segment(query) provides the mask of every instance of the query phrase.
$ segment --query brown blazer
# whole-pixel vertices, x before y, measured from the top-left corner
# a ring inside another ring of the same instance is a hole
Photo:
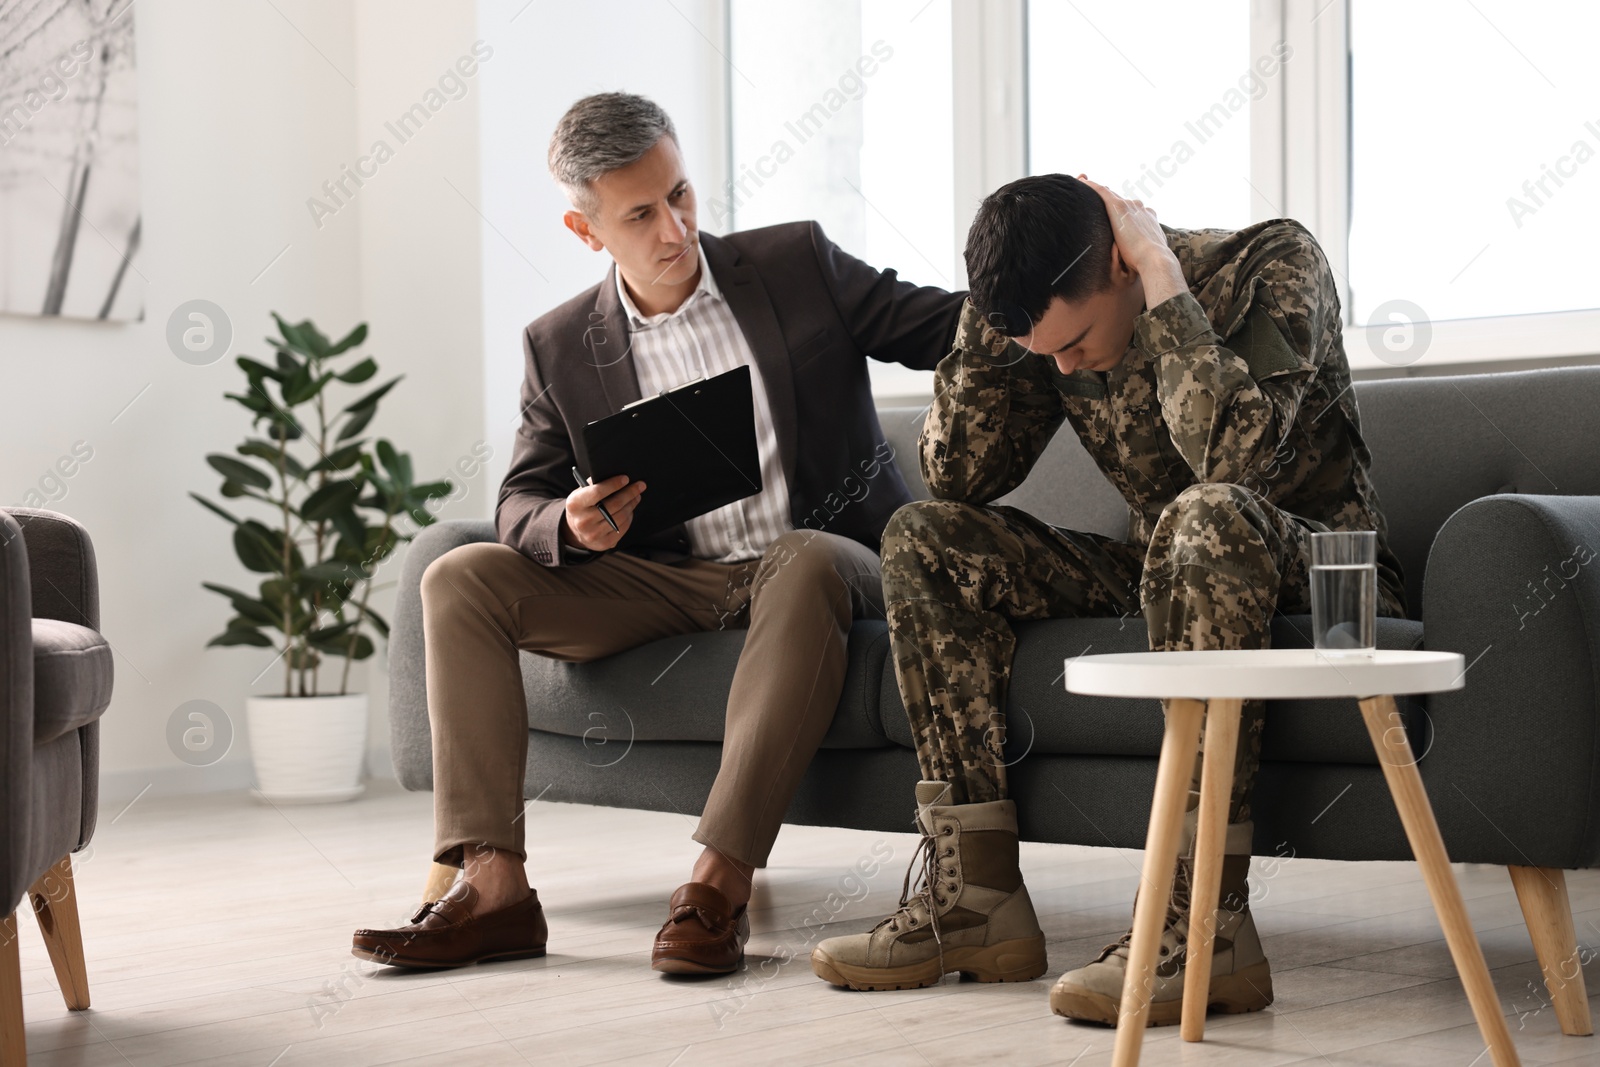
[[[835,246],[815,222],[800,222],[700,239],[710,268],[746,338],[767,389],[789,493],[792,525],[838,533],[877,550],[888,516],[911,499],[877,420],[864,357],[930,370],[949,352],[964,295],[900,281],[893,270],[879,271]],[[616,290],[613,265],[605,280],[535,320],[524,330],[525,368],[521,415],[510,469],[501,487],[495,514],[498,540],[551,567],[565,563],[559,540],[565,498],[574,488],[570,467],[589,468],[581,434],[584,426],[641,397],[626,321]],[[667,563],[690,554],[685,528],[681,524],[621,550]]]

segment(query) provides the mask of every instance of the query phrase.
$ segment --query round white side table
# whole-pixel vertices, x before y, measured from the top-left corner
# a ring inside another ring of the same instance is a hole
[[[1473,1012],[1496,1067],[1511,1067],[1520,1063],[1453,873],[1393,695],[1461,689],[1465,662],[1459,653],[1378,650],[1369,657],[1330,657],[1313,648],[1152,652],[1082,656],[1066,661],[1065,687],[1075,693],[1165,700],[1166,718],[1148,832],[1140,892],[1137,898],[1113,1061],[1114,1067],[1133,1067],[1138,1061],[1150,1005],[1148,990],[1172,886],[1187,789],[1204,720],[1205,735],[1186,970],[1191,975],[1210,976],[1223,847],[1243,700],[1348,696],[1357,700]],[[1186,1042],[1203,1039],[1208,981],[1185,981],[1180,1033]]]

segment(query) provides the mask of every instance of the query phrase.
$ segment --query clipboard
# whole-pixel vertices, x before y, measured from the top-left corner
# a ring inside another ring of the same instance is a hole
[[[663,530],[760,492],[762,481],[755,429],[751,369],[745,364],[708,379],[700,379],[625,406],[621,411],[587,424],[582,432],[590,469],[584,473],[597,482],[621,473],[647,484],[628,529],[617,545],[624,548]]]

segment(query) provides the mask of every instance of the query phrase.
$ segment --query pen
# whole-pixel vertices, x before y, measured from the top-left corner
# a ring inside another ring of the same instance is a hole
[[[595,506],[613,530],[620,532],[616,522],[602,504],[598,503]],[[588,481],[587,483],[575,465],[571,469],[574,478],[580,488],[593,483]]]

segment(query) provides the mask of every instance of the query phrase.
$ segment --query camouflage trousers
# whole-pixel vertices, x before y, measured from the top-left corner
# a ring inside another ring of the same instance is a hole
[[[894,664],[924,778],[951,783],[954,803],[982,803],[1007,796],[1004,754],[1006,692],[1015,645],[1012,621],[1068,617],[1115,617],[1143,612],[1151,651],[1268,648],[1273,614],[1309,614],[1310,534],[1327,527],[1286,513],[1242,486],[1200,483],[1181,492],[1162,512],[1147,547],[1056,527],[1014,507],[922,500],[897,510],[886,527],[882,547],[882,575]],[[1265,702],[1244,701],[1229,822],[1250,820],[1250,794],[1259,764]],[[1380,589],[1379,614],[1402,614],[1393,598]],[[1198,790],[1198,758],[1191,790],[1191,807]]]

